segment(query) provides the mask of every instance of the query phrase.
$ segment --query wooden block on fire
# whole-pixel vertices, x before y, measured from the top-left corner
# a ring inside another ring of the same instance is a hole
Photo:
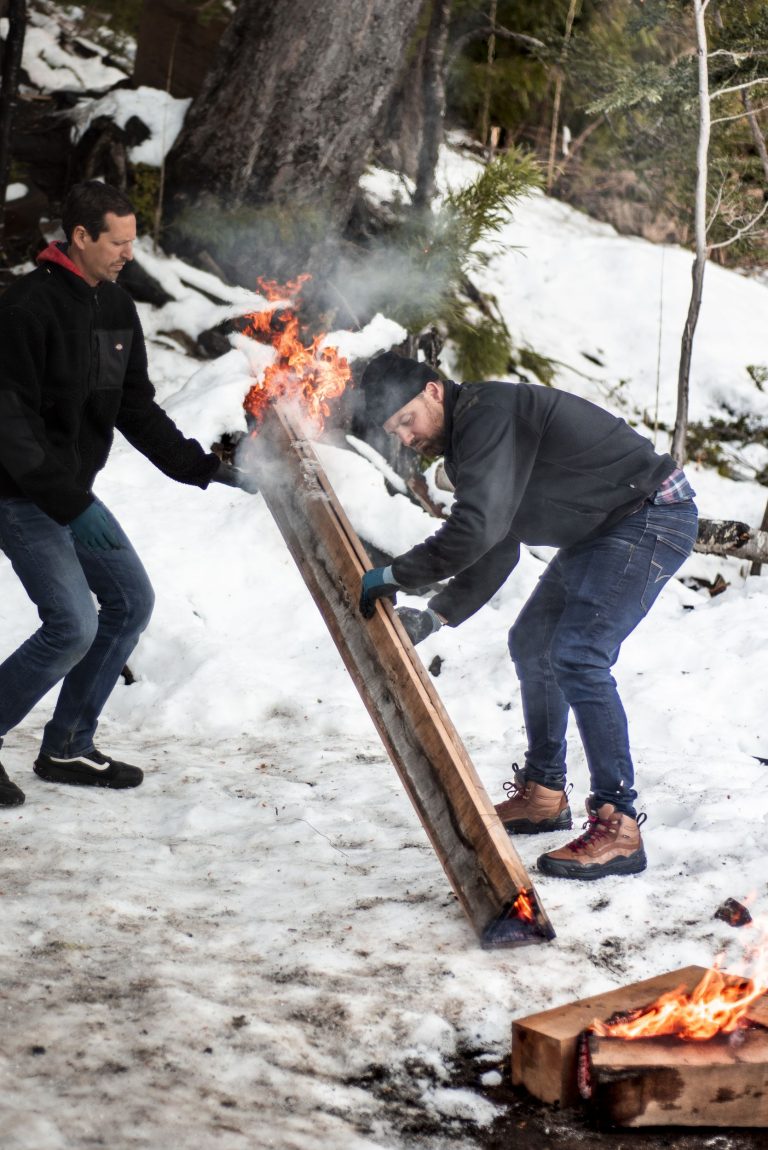
[[[705,967],[690,966],[596,996],[580,1000],[517,1020],[512,1025],[512,1080],[514,1084],[523,1086],[535,1097],[544,1102],[563,1107],[581,1104],[577,1083],[577,1058],[579,1035],[596,1019],[607,1019],[617,1012],[633,1010],[646,1006],[661,995],[681,987],[690,992],[698,984],[705,973]]]
[[[588,1039],[591,1105],[602,1120],[624,1126],[637,1127],[666,1125],[689,1126],[768,1127],[768,1029],[761,1027],[717,1035],[702,1041],[682,1041],[677,1036],[627,1040],[591,1034]]]

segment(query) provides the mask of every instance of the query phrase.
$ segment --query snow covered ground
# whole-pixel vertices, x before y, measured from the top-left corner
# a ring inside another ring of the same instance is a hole
[[[478,1146],[499,1115],[490,1094],[508,1054],[513,1018],[691,963],[741,969],[743,946],[760,925],[736,932],[713,915],[725,897],[748,900],[757,923],[766,908],[765,840],[768,823],[765,705],[768,578],[746,578],[746,564],[694,555],[626,646],[616,672],[630,718],[649,868],[643,875],[591,884],[536,877],[535,858],[563,839],[555,835],[515,841],[558,935],[553,942],[519,950],[482,952],[261,497],[217,487],[205,493],[170,483],[120,439],[96,488],[134,540],[158,591],[156,613],[130,663],[137,682],[115,688],[98,734],[100,747],[145,769],[145,784],[133,793],[94,792],[45,784],[30,771],[53,699],[48,697],[6,741],[2,762],[28,795],[25,807],[0,811],[0,1062],[1,1150],[149,1150],[164,1144],[215,1150],[385,1150]],[[486,277],[519,340],[562,363],[557,381],[636,421],[657,408],[670,421],[680,326],[688,300],[690,256],[673,248],[662,249],[623,236],[538,195],[521,204],[503,239],[523,250],[494,256]],[[505,634],[542,570],[545,555],[528,552],[497,597],[459,630],[444,629],[421,646],[422,661],[444,660],[436,685],[493,799],[525,750],[521,712]],[[261,305],[254,297],[216,286],[223,309],[195,290],[213,282],[144,248],[139,256],[176,298],[162,310],[141,307],[160,399],[183,429],[207,443],[242,425],[241,398],[264,363],[263,349],[239,350],[201,368],[164,331],[200,330],[230,312]],[[768,287],[714,266],[708,270],[692,380],[694,417],[744,410],[766,415],[767,400],[745,368],[764,361]],[[400,495],[388,496],[381,473],[360,454],[321,444],[320,456],[356,528],[394,554],[435,530],[435,522]],[[761,522],[766,488],[726,479],[690,464],[702,514]],[[0,556],[0,634],[7,653],[36,626],[36,614]],[[369,355],[398,337],[383,318],[361,335],[336,337],[353,355]],[[589,784],[575,729],[568,760],[576,821]],[[730,585],[715,599],[684,580],[720,572]],[[446,180],[465,177],[464,161],[446,156]]]

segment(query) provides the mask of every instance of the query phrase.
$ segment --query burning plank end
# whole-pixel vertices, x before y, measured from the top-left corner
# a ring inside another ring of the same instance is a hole
[[[482,932],[481,944],[484,949],[493,949],[506,948],[544,941],[551,941],[555,936],[555,932],[545,915],[541,913],[534,890],[521,890],[511,906],[491,921]]]

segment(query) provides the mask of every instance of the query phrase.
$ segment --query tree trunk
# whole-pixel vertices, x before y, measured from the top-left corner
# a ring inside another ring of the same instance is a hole
[[[705,13],[709,0],[692,0],[695,18],[698,62],[699,130],[697,149],[697,175],[695,199],[695,255],[692,271],[692,291],[682,339],[678,378],[678,390],[676,420],[670,454],[681,464],[685,462],[688,416],[690,371],[694,336],[701,304],[706,263],[708,258],[706,208],[708,169],[708,156],[711,120],[708,78],[707,41]]]
[[[275,259],[266,263],[299,272],[301,259],[328,232],[339,233],[349,218],[377,120],[399,77],[408,44],[416,27],[423,0],[337,0],[319,5],[313,0],[241,0],[221,43],[218,59],[189,111],[183,130],[167,160],[167,210],[173,220],[202,208],[196,227],[210,233],[216,208],[237,216],[242,228],[234,260],[250,259],[252,276],[266,266],[253,267],[255,253],[266,243]],[[245,237],[247,220],[252,222],[252,232]]]
[[[3,245],[4,231],[5,201],[10,172],[11,160],[10,144],[12,123],[18,88],[27,19],[26,0],[9,0],[7,7],[8,26],[8,35],[2,46],[0,92],[0,249]]]
[[[445,92],[444,71],[451,7],[451,0],[433,0],[432,14],[427,39],[425,63],[423,73],[423,118],[422,135],[413,203],[415,208],[423,208],[429,205],[435,194],[435,173],[442,141],[445,110]]]

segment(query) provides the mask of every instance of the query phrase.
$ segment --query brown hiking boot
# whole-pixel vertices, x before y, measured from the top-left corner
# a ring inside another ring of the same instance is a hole
[[[571,828],[572,820],[566,792],[562,790],[550,788],[526,778],[525,771],[513,764],[514,780],[503,784],[509,798],[494,807],[508,834],[533,834],[556,830],[566,830]]]
[[[559,849],[543,854],[537,861],[538,868],[543,874],[572,879],[592,880],[611,875],[635,874],[645,869],[647,863],[639,828],[647,817],[642,814],[636,819],[619,811],[609,802],[596,809],[592,807],[588,798],[586,806],[588,822],[584,833],[572,842]]]

